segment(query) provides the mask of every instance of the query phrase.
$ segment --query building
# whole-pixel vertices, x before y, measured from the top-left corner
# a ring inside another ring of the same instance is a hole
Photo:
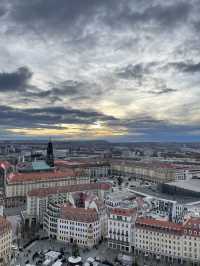
[[[58,227],[57,238],[58,240],[70,243],[77,243],[78,245],[90,248],[98,244],[102,237],[101,232],[101,227],[99,219],[98,212],[94,209],[75,208],[70,206],[63,206],[61,209],[61,215],[58,221]]]
[[[128,209],[116,208],[111,210],[108,220],[108,246],[109,248],[118,249],[123,252],[131,252],[133,244],[133,235],[134,225],[136,217],[136,209],[132,209],[132,208]]]
[[[191,261],[196,262],[200,260],[200,218],[190,218],[182,224],[178,224],[171,222],[162,220],[150,219],[152,218],[138,217],[135,224],[134,237],[134,247],[137,252],[143,252],[146,254],[150,254],[155,255],[163,259],[167,259],[173,262],[174,260],[181,261]]]
[[[13,172],[14,166],[13,166],[7,161],[0,161],[0,187],[4,188],[5,180],[6,182],[6,177],[9,173]]]
[[[12,237],[12,230],[11,225],[4,217],[0,216],[0,265],[5,266],[3,265],[7,265],[10,261],[11,257],[11,253]]]
[[[24,214],[24,218],[29,224],[34,223],[38,223],[42,224],[43,222],[44,213],[45,213],[48,203],[52,200],[55,202],[65,203],[66,202],[70,199],[73,193],[90,192],[97,196],[99,200],[103,201],[107,193],[111,192],[111,185],[106,183],[92,183],[88,184],[82,184],[63,186],[43,188],[35,189],[27,193],[27,208],[25,213]]]
[[[110,175],[110,165],[107,161],[103,160],[57,160],[55,161],[55,165],[58,169],[62,169],[69,168],[76,169],[80,171],[84,171],[91,179],[97,179],[102,177],[106,177]]]
[[[162,183],[169,182],[177,180],[181,180],[190,179],[192,176],[191,172],[189,171],[189,167],[174,164],[170,163],[165,163],[156,161],[150,162],[141,162],[122,160],[114,160],[112,161],[111,162],[111,169],[112,175],[117,175],[136,178],[137,179],[143,180],[155,183]]]
[[[71,185],[76,184],[86,184],[91,182],[88,176],[82,175],[84,174],[79,172],[71,169],[65,169],[65,171],[58,171],[56,170],[48,171],[21,173],[17,172],[9,174],[6,179],[5,190],[5,194],[6,206],[15,206],[26,203],[26,194],[34,189],[53,187],[58,187]]]
[[[132,200],[136,198],[135,194],[127,189],[122,189],[124,190],[116,190],[113,192],[106,195],[105,202],[106,207],[109,209],[120,207],[120,205],[126,201]]]
[[[16,171],[20,173],[24,173],[41,172],[52,171],[52,169],[45,161],[41,160],[40,161],[26,162],[21,162],[16,165]]]
[[[54,197],[50,197],[47,203],[46,209],[44,213],[43,222],[43,227],[48,236],[51,238],[70,243],[77,243],[78,245],[90,248],[99,243],[100,240],[107,236],[107,214],[106,209],[102,201],[99,200],[98,197],[90,192],[82,193],[84,192],[79,193],[75,192],[76,193],[70,193],[68,199],[60,195],[56,198]]]
[[[46,160],[47,164],[51,167],[54,167],[54,156],[53,149],[53,145],[51,141],[50,140],[47,147],[47,151]]]
[[[185,180],[156,185],[149,187],[138,187],[131,190],[134,194],[143,197],[144,201],[148,204],[149,216],[153,215],[168,216],[169,220],[177,223],[181,223],[184,221],[184,217],[193,207],[197,206],[200,202],[200,189],[199,191],[200,180],[192,179],[188,181]],[[179,183],[179,188],[178,186]]]

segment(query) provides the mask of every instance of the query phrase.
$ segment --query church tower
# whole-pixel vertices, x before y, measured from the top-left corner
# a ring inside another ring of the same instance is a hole
[[[51,141],[52,140],[49,140],[47,148],[47,152],[46,159],[47,164],[51,167],[54,167],[54,158],[53,149],[53,145]]]

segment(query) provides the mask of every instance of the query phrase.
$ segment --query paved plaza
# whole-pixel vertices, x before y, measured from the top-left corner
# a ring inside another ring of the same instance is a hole
[[[64,251],[64,257],[67,259],[71,254],[71,245],[53,240],[40,240],[34,242],[29,246],[21,252],[16,252],[16,260],[11,264],[17,266],[15,265],[25,266],[28,261],[31,264],[35,265],[36,261],[37,260],[33,260],[33,254],[42,252],[43,254],[49,250],[60,251],[62,247]],[[80,256],[82,257],[82,261],[85,262],[87,258],[91,257],[93,258],[97,258],[102,261],[106,260],[110,262],[114,265],[120,265],[115,262],[116,257],[120,254],[118,250],[109,249],[107,246],[107,242],[103,242],[98,248],[92,248],[91,250],[85,249],[80,248]],[[159,261],[153,256],[144,257],[144,254],[137,254],[136,257],[139,266],[168,266],[172,265],[177,266],[179,265],[190,266],[194,265],[190,263],[185,263],[181,264],[176,261],[171,262],[163,259]],[[200,266],[200,263],[195,265]]]

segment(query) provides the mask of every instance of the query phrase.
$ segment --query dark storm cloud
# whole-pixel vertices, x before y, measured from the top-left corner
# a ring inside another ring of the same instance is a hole
[[[104,121],[117,120],[112,116],[107,116],[98,112],[90,110],[85,111],[73,109],[69,109],[62,107],[58,107],[36,108],[29,108],[23,109],[15,108],[8,106],[0,106],[0,126],[6,126],[10,128],[16,128],[14,127],[21,128],[25,127],[32,128],[40,127],[47,128],[51,128],[57,124],[89,124],[93,123],[97,121]]]
[[[28,68],[26,67],[21,67],[16,70],[18,71],[12,72],[1,72],[0,75],[0,92],[19,91],[24,91],[29,81],[32,76],[32,74]]]
[[[112,128],[123,127],[131,134],[138,133],[149,135],[172,133],[177,134],[181,129],[185,134],[198,128],[188,126],[184,128],[181,124],[184,112],[177,112],[180,101],[184,101],[188,107],[188,102],[193,100],[195,93],[189,100],[187,96],[178,98],[175,93],[179,88],[179,81],[182,90],[185,76],[188,80],[188,84],[192,84],[193,75],[177,75],[173,78],[174,72],[189,73],[187,74],[199,73],[199,58],[194,56],[192,45],[195,38],[193,30],[198,31],[198,22],[194,25],[193,20],[198,21],[195,1],[178,0],[174,1],[150,0],[50,0],[2,0],[0,7],[0,28],[1,46],[6,49],[1,54],[1,69],[10,69],[13,65],[20,66],[22,62],[31,68],[24,67],[12,72],[0,73],[0,91],[9,106],[0,106],[0,126],[6,128],[60,128],[56,125],[69,123],[89,125],[100,120]],[[133,119],[116,119],[112,116],[101,114],[101,109],[107,113],[115,113],[115,104],[118,110],[127,117],[133,112]],[[85,105],[100,111],[78,110],[79,99],[82,110]],[[159,120],[147,115],[148,111],[154,117],[168,117],[169,121]],[[27,108],[23,109],[11,107],[11,103],[20,106],[25,106],[26,102]],[[127,98],[132,99],[131,104],[123,105]],[[177,51],[187,40],[182,53]],[[17,97],[10,97],[10,92],[18,92]],[[172,100],[169,108],[167,98],[169,93]],[[67,103],[67,108],[54,106],[60,104]],[[135,118],[135,110],[144,115]],[[180,121],[180,125],[173,125],[171,121]],[[166,112],[170,107],[175,109],[166,115]],[[121,93],[123,88],[127,89],[127,95]],[[35,75],[33,80],[30,69],[34,70]],[[52,107],[46,108],[47,102]],[[188,120],[193,121],[192,114]],[[120,66],[124,66],[116,70],[116,66]],[[196,40],[196,47],[200,41]],[[34,104],[39,108],[33,108]],[[9,92],[9,96],[5,93]]]
[[[58,84],[57,85],[55,88],[53,84],[53,87],[46,90],[37,90],[33,92],[26,92],[26,94],[27,96],[32,98],[33,99],[37,99],[44,98],[52,102],[61,101],[62,101],[63,97],[71,97],[75,95],[79,95],[80,92],[81,94],[81,90],[83,86],[83,85],[81,82],[69,80]]]
[[[133,139],[144,141],[150,140],[159,141],[165,139],[166,141],[171,140],[175,140],[178,136],[178,141],[180,136],[181,140],[183,138],[187,138],[187,136],[190,136],[191,141],[194,135],[195,136],[195,132],[200,131],[200,126],[198,125],[192,125],[174,124],[169,121],[156,119],[152,117],[147,114],[144,113],[132,119],[128,119],[115,121],[111,121],[110,124],[113,126],[124,126],[128,128],[128,134],[125,139],[130,139],[135,140]],[[135,133],[138,133],[138,138],[137,136],[133,137]]]
[[[7,10],[3,7],[0,6],[0,17],[4,16],[6,14]]]
[[[119,9],[119,12],[113,12],[111,16],[107,16],[106,19],[107,23],[113,27],[117,26],[119,27],[124,26],[132,28],[137,24],[146,25],[153,22],[157,27],[159,26],[165,29],[167,28],[173,30],[172,26],[173,27],[182,22],[186,22],[188,20],[192,7],[193,6],[189,3],[181,1],[171,4],[166,4],[156,3],[159,1],[153,1],[153,3],[149,5],[147,4],[145,9],[133,8],[131,4],[132,2],[128,0],[128,4],[123,6],[123,8]]]
[[[45,1],[37,0],[16,0],[15,3],[12,2],[10,13],[10,17],[16,22],[23,26],[29,28],[29,31],[33,29],[34,30],[43,31],[45,28],[45,32],[53,34],[61,33],[65,34],[70,32],[75,37],[77,33],[81,34],[84,30],[84,26],[92,22],[93,18],[95,18],[97,13],[100,12],[101,14],[103,8],[111,10],[116,6],[116,2],[113,0],[92,0],[75,0],[71,1],[61,0],[49,0]]]
[[[174,62],[176,63],[172,63],[168,65],[171,66],[175,68],[179,71],[182,72],[191,73],[200,72],[200,62],[196,63],[190,62]]]
[[[132,65],[130,64],[127,66],[123,68],[122,68],[116,72],[116,74],[119,78],[126,79],[142,79],[144,76],[145,75],[150,73],[150,65],[146,64],[140,63],[138,64]]]
[[[156,128],[162,128],[164,127],[169,123],[164,120],[159,120],[152,117],[145,113],[142,114],[137,116],[133,118],[127,119],[123,119],[114,121],[110,121],[109,124],[112,125],[119,126],[123,126],[128,127],[129,131],[136,130],[140,130],[142,131],[151,129]]]
[[[152,0],[151,5],[144,1],[139,1],[123,0],[119,2],[114,0],[83,0],[72,0],[68,1],[64,0],[49,0],[45,1],[37,0],[16,0],[15,2],[11,1],[10,18],[17,23],[29,31],[42,32],[54,34],[62,34],[66,35],[70,32],[71,36],[77,36],[77,33],[82,34],[87,26],[98,20],[99,25],[104,24],[118,30],[122,27],[129,27],[133,28],[135,24],[140,23],[141,25],[153,22],[158,26],[165,28],[170,28],[178,23],[187,21],[192,7],[189,3],[181,1],[171,4],[162,4]]]
[[[165,85],[161,86],[163,87],[159,87],[155,89],[146,91],[146,92],[150,94],[156,95],[160,96],[158,95],[163,95],[175,92],[178,90],[170,88],[169,88]]]
[[[139,63],[134,65],[130,64],[120,69],[115,72],[117,77],[121,79],[129,80],[133,80],[137,82],[137,85],[139,85],[139,89],[134,88],[136,89],[134,90],[139,90],[142,92],[157,95],[167,94],[170,93],[175,92],[178,90],[171,88],[169,88],[166,84],[164,80],[158,78],[154,78],[153,75],[155,71],[156,73],[156,69],[158,70],[164,67],[162,67],[162,63],[158,62],[151,62],[149,63]],[[146,78],[150,78],[154,83],[154,84],[151,89],[145,90],[143,89],[144,85],[144,82],[148,79]]]
[[[102,90],[98,84],[86,82],[87,81],[68,80],[61,82],[60,82],[56,84],[49,84],[49,89],[45,90],[42,90],[38,88],[34,88],[36,89],[31,91],[27,91],[22,95],[28,97],[29,99],[36,100],[43,98],[52,102],[60,101],[60,102],[64,99],[69,99],[72,101],[74,101],[82,99],[90,99],[91,97],[95,97],[100,95],[102,94]]]

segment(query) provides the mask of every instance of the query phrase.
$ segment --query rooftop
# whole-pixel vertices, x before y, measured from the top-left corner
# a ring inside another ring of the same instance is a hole
[[[152,227],[156,228],[169,229],[178,231],[182,231],[183,227],[183,225],[182,224],[178,224],[171,222],[163,220],[154,219],[150,218],[139,217],[136,221],[136,225],[143,225]]]
[[[117,190],[111,193],[107,196],[107,199],[109,199],[113,201],[121,201],[132,198],[135,198],[135,194],[127,189],[122,189],[124,190]]]
[[[200,192],[200,179],[189,179],[191,180],[186,180],[176,181],[168,183],[167,184],[171,186],[176,186],[177,188],[181,188],[187,190],[193,191],[196,192]]]
[[[7,161],[0,161],[0,168],[3,168],[5,170],[13,166]]]
[[[28,191],[28,196],[33,197],[45,197],[51,195],[62,193],[75,192],[79,191],[96,190],[109,190],[111,189],[111,185],[106,183],[93,183],[89,184],[82,184],[65,186],[59,187],[61,186],[55,187],[43,188],[35,189],[29,192]]]
[[[12,173],[8,175],[7,180],[8,183],[12,183],[27,182],[36,182],[50,180],[59,179],[69,177],[75,177],[79,175],[79,173],[71,169],[67,169],[64,171],[55,171],[55,170],[51,172],[47,171],[41,172],[21,173]]]
[[[33,162],[26,162],[20,163],[17,165],[17,169],[21,172],[26,172],[43,171],[48,171],[52,169],[45,161],[35,161]]]
[[[112,160],[111,164],[114,164],[128,166],[132,166],[148,168],[159,168],[172,170],[189,169],[193,167],[189,165],[187,165],[187,166],[183,164],[183,165],[172,163],[155,161],[145,162],[138,161],[120,160]]]
[[[93,209],[75,208],[68,205],[63,205],[65,206],[61,207],[61,219],[69,220],[74,221],[86,223],[94,222],[98,220],[98,214],[96,210],[94,209]]]
[[[79,167],[86,168],[84,167],[100,166],[107,166],[109,165],[108,162],[103,161],[99,161],[93,160],[95,161],[87,160],[55,160],[54,164],[59,167],[60,166],[70,167],[74,168]]]
[[[118,216],[132,216],[137,212],[136,209],[132,208],[125,209],[123,208],[116,208],[112,209],[111,213]]]
[[[52,168],[44,161],[34,161],[36,162],[32,162],[32,164],[33,170],[38,171],[44,170],[48,170]]]
[[[138,187],[133,189],[129,189],[137,195],[144,197],[150,197],[159,199],[174,202],[176,202],[180,204],[185,204],[199,201],[200,199],[199,197],[195,197],[182,195],[172,195],[165,193],[161,192],[156,186],[146,187]],[[171,184],[170,182],[169,184]]]

